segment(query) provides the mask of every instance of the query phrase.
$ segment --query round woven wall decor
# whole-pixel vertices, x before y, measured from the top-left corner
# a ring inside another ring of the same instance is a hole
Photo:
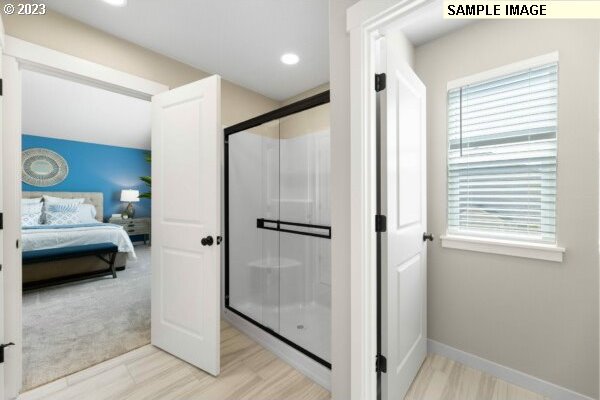
[[[67,177],[69,171],[67,162],[62,156],[55,152],[44,148],[33,148],[22,151],[22,181],[30,185],[38,187],[45,187],[57,185]]]

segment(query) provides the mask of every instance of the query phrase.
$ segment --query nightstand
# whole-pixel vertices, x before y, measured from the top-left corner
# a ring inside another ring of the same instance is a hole
[[[125,230],[130,237],[137,235],[143,235],[145,245],[147,240],[150,241],[151,225],[151,218],[134,218],[130,219],[116,218],[110,218],[108,222],[112,224],[115,224],[123,226]]]

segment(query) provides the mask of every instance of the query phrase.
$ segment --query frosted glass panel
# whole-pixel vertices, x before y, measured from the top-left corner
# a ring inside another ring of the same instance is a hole
[[[280,321],[280,334],[325,360],[330,362],[331,312],[330,252],[330,240],[326,239],[285,233],[281,233],[280,245],[282,263],[280,273],[281,284]]]
[[[261,217],[278,220],[279,213],[279,122],[275,121],[247,131],[237,133],[229,137],[229,258],[229,300],[232,307],[258,322],[274,330],[279,329],[279,236],[277,232],[257,229],[256,220]]]
[[[280,274],[281,285],[280,308],[280,333],[302,347],[330,362],[330,328],[331,322],[330,239],[286,233],[280,233],[280,251],[282,263]],[[280,122],[280,153],[280,220],[315,225],[330,225],[330,181],[330,158],[329,105],[327,104],[283,118]],[[284,259],[287,268],[282,268]]]

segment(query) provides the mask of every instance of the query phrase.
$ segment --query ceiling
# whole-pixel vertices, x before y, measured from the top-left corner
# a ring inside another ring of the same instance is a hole
[[[47,137],[142,149],[150,149],[151,114],[151,102],[39,73],[23,70],[22,117],[23,133]]]
[[[217,73],[226,79],[278,101],[283,101],[329,81],[328,20],[328,0],[129,0],[126,7],[113,7],[100,0],[75,1],[71,0],[42,0],[49,8],[116,36],[210,73]],[[409,40],[418,46],[463,26],[472,21],[443,19],[443,4],[441,0],[433,0],[406,18],[403,30]],[[281,54],[292,51],[300,56],[300,63],[290,66],[280,62]]]
[[[442,1],[437,0],[419,8],[412,13],[404,17],[404,22],[401,22],[401,28],[408,40],[416,46],[419,46],[465,26],[474,22],[476,20],[468,19],[443,19],[444,8]]]
[[[217,73],[226,79],[278,101],[284,100],[329,81],[328,22],[328,0],[129,0],[126,7],[113,7],[99,0],[74,1],[70,0],[43,0],[49,8],[119,37],[210,73]],[[293,66],[284,65],[280,61],[281,54],[292,51],[300,56],[300,62]]]

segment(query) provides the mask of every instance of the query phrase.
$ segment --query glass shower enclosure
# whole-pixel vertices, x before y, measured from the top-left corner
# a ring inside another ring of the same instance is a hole
[[[325,92],[225,129],[225,308],[245,319],[330,369],[331,285],[330,248],[331,231],[330,220],[330,157],[329,92]]]

